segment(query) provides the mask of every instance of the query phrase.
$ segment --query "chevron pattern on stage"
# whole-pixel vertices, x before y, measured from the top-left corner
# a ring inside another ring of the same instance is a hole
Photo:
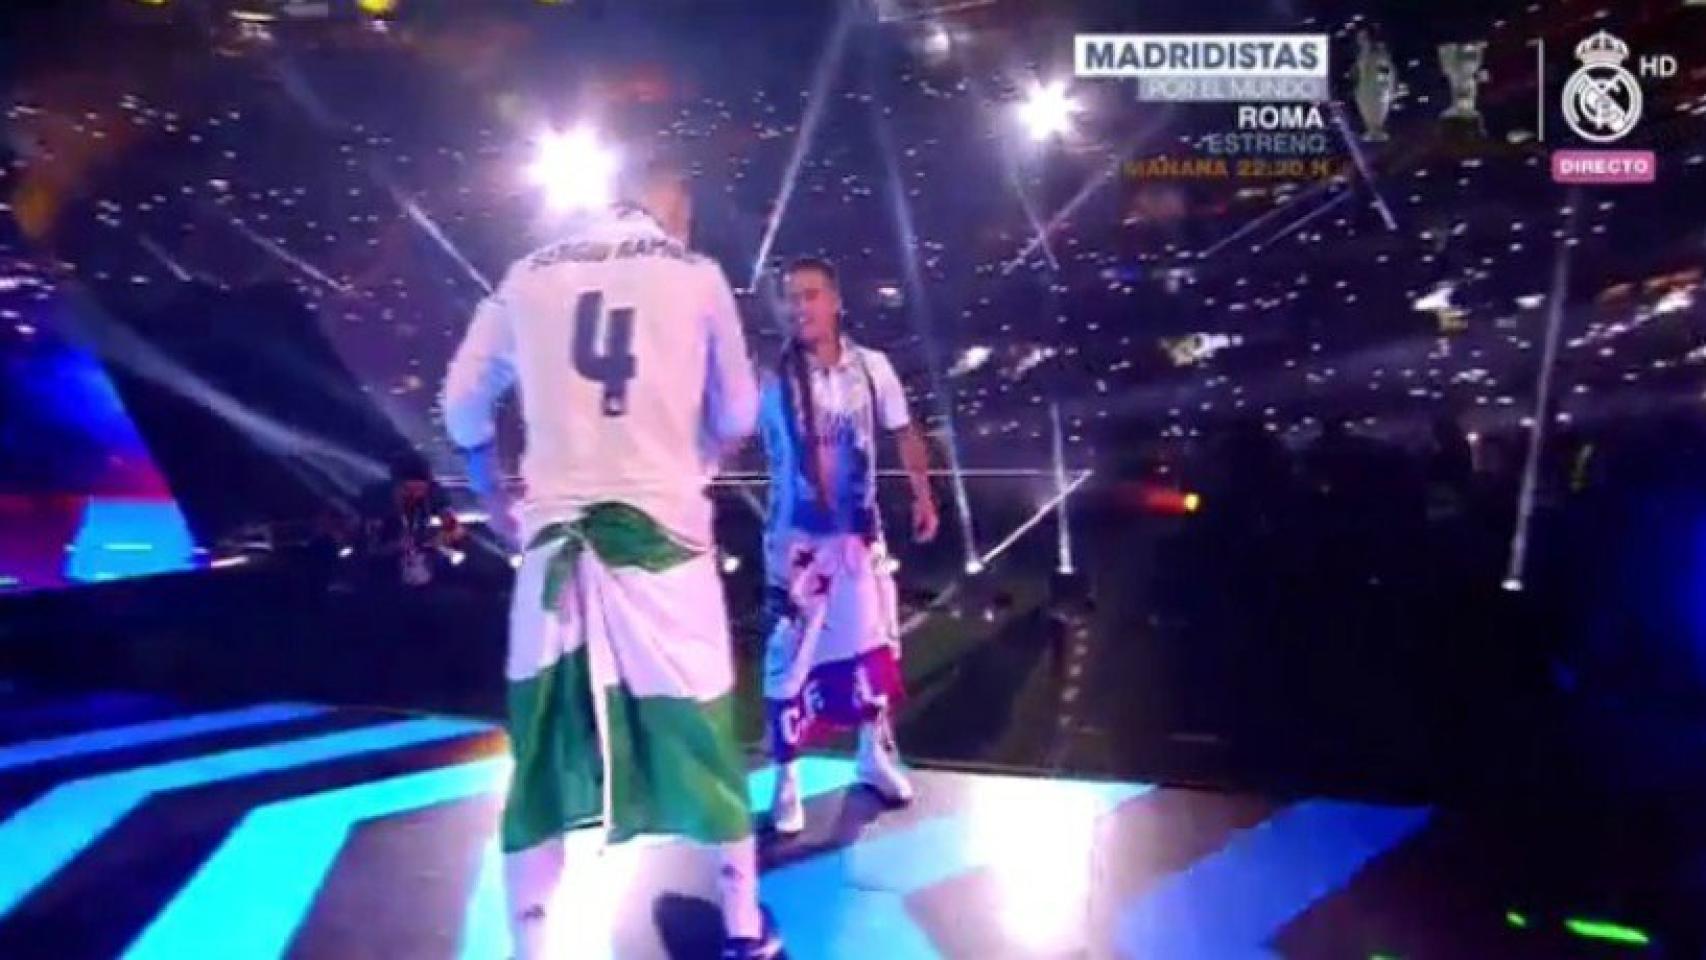
[[[124,695],[52,696],[0,695],[0,957],[263,958],[497,958],[509,955],[494,831],[508,766],[501,731],[474,720],[288,703],[193,711],[159,699]],[[920,799],[905,811],[886,811],[856,785],[847,760],[817,756],[804,762],[810,828],[800,839],[767,844],[764,894],[783,925],[793,958],[1084,957],[1149,958],[1527,956],[1525,942],[1505,921],[1504,906],[1474,889],[1474,847],[1431,810],[1316,799],[1286,801],[1151,786],[932,770],[919,772]],[[720,932],[708,867],[691,846],[658,842],[617,847],[565,888],[562,912],[576,957],[696,957],[712,954]],[[768,795],[770,771],[758,770],[751,781],[755,810]]]

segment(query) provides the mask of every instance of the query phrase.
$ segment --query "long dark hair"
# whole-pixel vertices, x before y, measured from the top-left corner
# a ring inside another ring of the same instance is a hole
[[[815,400],[811,386],[805,345],[792,335],[785,343],[778,359],[776,371],[781,389],[791,442],[800,453],[799,470],[819,501],[827,505],[828,493],[819,452],[820,439]]]

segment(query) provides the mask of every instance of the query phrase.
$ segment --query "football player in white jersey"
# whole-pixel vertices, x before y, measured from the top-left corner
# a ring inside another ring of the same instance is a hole
[[[623,192],[629,199],[512,266],[496,293],[479,309],[446,377],[444,416],[451,439],[465,453],[471,481],[500,532],[525,545],[512,601],[507,665],[508,729],[516,765],[501,820],[509,917],[519,957],[550,955],[555,930],[548,910],[564,872],[589,873],[599,846],[642,834],[680,834],[716,849],[728,960],[775,957],[782,945],[757,898],[757,861],[746,797],[746,770],[734,731],[732,650],[706,490],[721,457],[753,432],[758,393],[735,303],[720,267],[685,247],[691,220],[691,195],[679,167],[649,164]],[[512,386],[518,387],[527,445],[522,470],[526,491],[512,514],[493,448],[495,403]],[[574,916],[572,904],[564,924],[598,923],[603,918]]]
[[[923,543],[935,537],[940,520],[929,480],[927,447],[888,357],[849,340],[841,329],[841,301],[835,269],[826,261],[810,258],[793,262],[783,281],[794,328],[774,372],[765,380],[760,399],[760,431],[770,464],[771,495],[766,536],[766,599],[776,620],[766,650],[765,687],[772,751],[780,768],[770,814],[777,833],[794,835],[805,827],[795,760],[800,749],[822,731],[857,726],[860,733],[857,769],[860,779],[892,804],[910,802],[914,792],[894,744],[891,717],[902,691],[896,593],[876,500],[876,465],[880,433],[893,436],[911,488],[913,539]]]

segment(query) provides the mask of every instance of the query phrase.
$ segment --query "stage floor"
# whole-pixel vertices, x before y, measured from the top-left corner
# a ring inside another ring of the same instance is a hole
[[[163,957],[493,958],[508,956],[494,830],[507,768],[501,734],[482,722],[287,703],[191,713],[159,700],[136,696],[40,697],[14,692],[0,698],[0,957]],[[1625,948],[1564,936],[1561,917],[1528,915],[1485,888],[1484,851],[1448,817],[1429,810],[1318,799],[1287,801],[1149,786],[934,770],[917,772],[921,798],[907,810],[886,811],[853,781],[847,760],[821,756],[805,761],[809,831],[792,842],[765,840],[764,896],[780,920],[793,958],[1123,958],[1615,956]],[[697,851],[679,843],[643,843],[615,849],[565,891],[563,916],[572,957],[713,957],[720,930],[708,867]],[[768,796],[768,771],[752,775],[754,800]]]

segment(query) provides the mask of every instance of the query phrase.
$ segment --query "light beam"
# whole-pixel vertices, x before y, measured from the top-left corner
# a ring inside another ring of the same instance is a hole
[[[939,374],[940,367],[927,293],[917,262],[919,244],[896,155],[892,132],[883,114],[880,98],[874,95],[870,99],[870,118],[884,163],[892,218],[902,263],[909,317],[922,345],[925,363],[943,423],[944,442],[951,476],[951,484],[968,564],[975,561],[977,556],[975,528],[961,468],[950,385]],[[876,93],[875,78],[867,74],[866,88]]]
[[[230,217],[229,221],[238,232],[280,261],[295,268],[306,275],[340,293],[349,293],[350,287],[336,280],[302,258],[292,253],[277,242],[261,235],[248,226],[244,221],[236,217]]]
[[[1028,519],[986,554],[968,564],[968,572],[972,572],[971,567],[974,563],[980,571],[984,569],[1059,506],[1074,492],[1093,476],[1093,471],[1085,470],[1055,496],[1045,503]]]
[[[1512,536],[1507,574],[1503,585],[1506,590],[1514,592],[1523,590],[1530,527],[1539,478],[1539,465],[1544,442],[1554,370],[1563,323],[1564,301],[1568,288],[1571,261],[1570,244],[1581,205],[1580,188],[1571,190],[1569,205],[1570,213],[1556,249],[1551,291],[1547,304],[1548,312],[1547,328],[1526,458],[1519,495],[1517,519]]]
[[[1068,484],[1065,463],[1064,438],[1059,407],[1058,403],[1051,403],[1050,410],[1053,435],[1053,460],[1056,489],[1059,495],[1058,542],[1058,573],[1070,576],[1074,571],[1069,518],[1067,510],[1067,500]]]
[[[799,172],[815,138],[815,133],[824,113],[831,85],[838,74],[852,20],[850,14],[854,5],[847,4],[838,18],[815,71],[806,110],[761,240],[754,263],[749,289],[756,290],[798,179]]]

